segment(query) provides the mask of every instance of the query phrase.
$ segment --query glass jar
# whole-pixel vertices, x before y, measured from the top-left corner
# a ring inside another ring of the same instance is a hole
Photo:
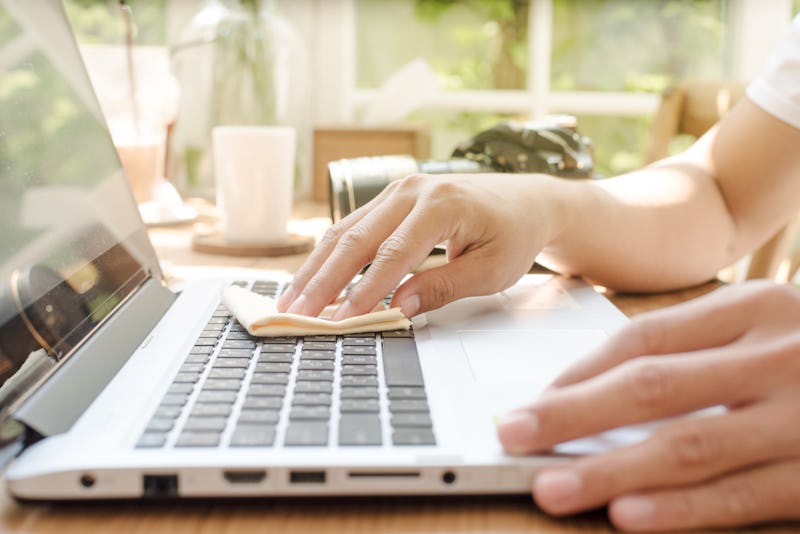
[[[304,101],[307,95],[305,84],[307,64],[302,44],[287,21],[278,14],[273,1],[268,0],[207,0],[204,6],[194,17],[182,35],[180,43],[173,47],[173,69],[181,87],[181,101],[171,140],[169,169],[171,177],[185,195],[214,198],[213,165],[211,159],[211,129],[218,125],[290,125],[298,129],[298,158],[305,157],[304,143],[308,122],[304,113],[309,107]]]

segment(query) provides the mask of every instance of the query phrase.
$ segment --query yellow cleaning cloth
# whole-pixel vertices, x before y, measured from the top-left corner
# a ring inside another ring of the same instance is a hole
[[[277,312],[277,304],[274,299],[258,294],[238,286],[233,285],[223,289],[222,302],[251,335],[264,337],[294,335],[318,335],[322,334],[337,335],[352,333],[385,331],[390,330],[406,330],[412,324],[397,307],[389,309],[382,305],[375,308],[372,312],[338,321],[328,319],[337,306],[327,306],[318,317],[310,317],[297,314]]]

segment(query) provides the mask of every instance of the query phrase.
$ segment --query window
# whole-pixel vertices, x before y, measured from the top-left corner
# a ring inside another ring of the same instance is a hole
[[[764,3],[753,0],[414,0],[354,0],[356,17],[356,89],[353,94],[357,112],[369,103],[379,85],[398,68],[415,57],[424,57],[437,73],[443,92],[413,116],[414,120],[431,123],[434,134],[432,156],[439,158],[447,157],[455,142],[504,117],[532,118],[547,113],[571,113],[578,117],[580,130],[594,140],[597,169],[604,174],[615,174],[640,166],[649,123],[663,89],[681,78],[750,78],[775,41],[765,42],[763,29],[788,24],[790,11],[785,0]]]

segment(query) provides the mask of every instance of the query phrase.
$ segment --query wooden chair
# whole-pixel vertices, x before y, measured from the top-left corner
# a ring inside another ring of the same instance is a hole
[[[670,144],[676,136],[683,134],[699,137],[729,111],[744,94],[746,84],[732,81],[687,80],[679,83],[663,92],[661,103],[652,123],[645,150],[645,164],[654,162],[668,155]],[[792,223],[783,228],[752,253],[744,279],[767,278],[776,279],[782,262],[787,258],[791,249],[794,248],[788,271],[781,272],[789,281],[796,274],[800,263],[800,247],[791,239],[797,232],[799,218]]]

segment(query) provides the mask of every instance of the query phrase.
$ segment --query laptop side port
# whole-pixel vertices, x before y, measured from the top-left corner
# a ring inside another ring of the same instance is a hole
[[[148,498],[178,497],[178,475],[169,475],[143,475],[143,497]]]
[[[224,477],[229,483],[236,484],[256,484],[261,482],[266,479],[267,473],[265,470],[227,470],[222,473]]]
[[[290,471],[289,476],[289,480],[291,484],[318,483],[318,484],[325,483],[326,479],[326,475],[325,471]]]

